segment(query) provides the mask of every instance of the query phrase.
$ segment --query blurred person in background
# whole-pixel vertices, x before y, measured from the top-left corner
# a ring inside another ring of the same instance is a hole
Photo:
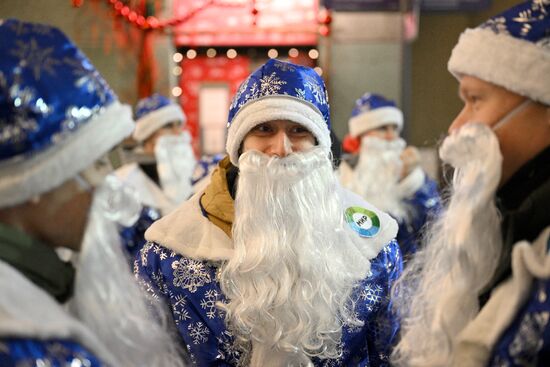
[[[188,132],[182,130],[186,120],[186,116],[178,104],[159,94],[154,94],[146,98],[141,99],[136,106],[136,128],[132,136],[139,144],[138,151],[148,159],[144,162],[126,164],[117,170],[117,175],[126,183],[134,187],[144,205],[159,210],[162,215],[166,215],[181,203],[190,197],[192,193],[192,177],[195,169],[196,161],[191,144],[191,138]]]
[[[375,205],[391,214],[400,223],[397,239],[402,251],[405,262],[420,248],[423,227],[437,212],[440,207],[440,200],[436,182],[428,177],[420,165],[420,154],[414,146],[406,146],[405,140],[399,136],[403,127],[403,112],[395,106],[394,102],[376,94],[365,93],[356,103],[349,121],[349,134],[346,138],[344,148],[354,154],[342,162],[339,171],[342,184]]]

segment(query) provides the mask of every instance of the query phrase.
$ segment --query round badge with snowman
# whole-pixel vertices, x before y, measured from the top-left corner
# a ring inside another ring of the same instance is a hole
[[[378,216],[374,212],[364,208],[356,206],[348,207],[345,211],[345,219],[349,226],[362,237],[371,238],[375,236],[379,233],[380,229],[380,220]]]

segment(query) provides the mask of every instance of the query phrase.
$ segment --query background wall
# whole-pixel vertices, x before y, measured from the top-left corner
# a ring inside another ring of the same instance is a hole
[[[486,11],[474,13],[422,13],[420,20],[420,30],[418,39],[411,44],[411,59],[403,61],[410,63],[411,71],[410,104],[410,111],[407,122],[410,126],[407,132],[407,137],[411,144],[421,146],[433,146],[446,132],[448,127],[463,106],[458,96],[458,82],[447,70],[447,62],[451,54],[452,49],[457,43],[460,33],[468,27],[475,27],[494,15],[519,3],[519,0],[493,0],[491,8]]]

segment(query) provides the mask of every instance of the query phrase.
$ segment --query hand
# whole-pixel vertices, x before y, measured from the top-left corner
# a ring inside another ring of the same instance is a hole
[[[420,154],[417,148],[413,146],[407,146],[401,154],[401,159],[403,163],[403,166],[401,175],[401,179],[407,177],[414,169],[420,165]]]

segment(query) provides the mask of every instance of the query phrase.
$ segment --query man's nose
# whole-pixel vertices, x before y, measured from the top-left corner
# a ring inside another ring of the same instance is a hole
[[[292,144],[285,131],[281,131],[276,134],[273,139],[270,149],[269,155],[275,155],[279,157],[285,157],[292,152]]]
[[[449,134],[458,129],[467,123],[468,120],[467,115],[467,110],[465,105],[464,107],[451,124],[448,129]]]

